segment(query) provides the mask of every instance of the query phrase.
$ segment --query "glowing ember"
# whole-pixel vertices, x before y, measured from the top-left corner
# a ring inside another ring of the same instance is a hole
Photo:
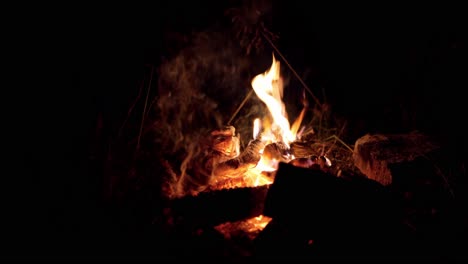
[[[226,180],[216,182],[209,187],[209,190],[216,190],[231,189],[243,187],[254,187],[272,184],[273,180],[272,176],[269,176],[265,173],[258,170],[254,168],[255,169],[251,169],[244,174],[243,177],[226,179]]]
[[[247,219],[240,221],[232,222],[228,222],[215,226],[215,230],[221,233],[226,239],[230,239],[233,237],[244,236],[248,236],[252,240],[265,228],[272,219],[269,217],[260,215],[249,219]]]
[[[264,229],[272,219],[272,218],[265,216],[261,215],[247,220],[247,222],[251,223],[254,226],[247,231],[251,232],[260,231]]]

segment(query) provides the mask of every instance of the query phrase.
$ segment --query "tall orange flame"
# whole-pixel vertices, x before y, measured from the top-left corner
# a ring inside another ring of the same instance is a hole
[[[296,139],[296,134],[301,121],[301,120],[295,122],[296,124],[291,130],[285,106],[282,100],[283,94],[283,80],[280,74],[280,62],[276,60],[274,54],[272,64],[269,70],[262,74],[260,74],[253,78],[251,84],[256,94],[266,105],[274,122],[268,127],[264,125],[264,129],[261,140],[269,143],[282,142],[289,146],[290,143]]]
[[[273,54],[271,67],[265,73],[255,76],[252,80],[251,84],[256,94],[266,105],[270,113],[272,120],[272,122],[265,118],[263,120],[263,125],[260,126],[258,118],[254,122],[254,129],[253,133],[255,138],[259,137],[265,144],[280,142],[286,144],[289,148],[289,144],[295,140],[298,131],[305,114],[305,109],[303,109],[298,117],[295,121],[292,127],[290,127],[285,106],[282,100],[283,94],[283,80],[280,73],[280,62],[276,60],[274,54]],[[257,171],[275,171],[279,162],[278,160],[270,160],[262,155],[260,160],[254,170]],[[260,134],[261,127],[263,129]]]

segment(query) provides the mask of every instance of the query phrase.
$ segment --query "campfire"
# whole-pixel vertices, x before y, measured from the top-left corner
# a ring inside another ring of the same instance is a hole
[[[330,107],[315,100],[310,108],[306,86],[302,95],[288,97],[290,90],[283,90],[288,84],[287,74],[282,76],[281,63],[273,54],[271,64],[248,72],[249,78],[231,77],[243,71],[235,66],[239,60],[230,49],[220,54],[214,53],[205,43],[184,51],[174,58],[165,62],[160,68],[158,97],[153,101],[157,106],[151,132],[145,139],[152,142],[140,146],[154,147],[155,153],[145,150],[143,160],[156,163],[141,171],[158,179],[158,188],[162,187],[161,209],[153,220],[167,237],[182,241],[196,239],[194,246],[206,238],[215,243],[227,243],[226,249],[248,248],[247,254],[268,255],[286,250],[286,254],[295,255],[297,251],[316,257],[316,252],[310,253],[309,248],[318,248],[317,252],[333,255],[338,251],[363,254],[378,252],[386,248],[373,248],[395,239],[415,238],[415,234],[430,221],[436,222],[443,204],[451,202],[449,181],[428,161],[428,157],[450,157],[427,137],[420,133],[400,134],[367,134],[355,141],[354,146],[347,145],[340,139],[346,124],[329,119]],[[425,201],[436,194],[442,205],[427,206]],[[401,244],[402,250],[412,247],[413,239],[406,244]],[[257,66],[240,61],[243,69]],[[222,57],[221,62],[211,63],[218,55]],[[387,245],[386,250],[393,250],[394,245]],[[282,62],[289,65],[279,53]],[[242,85],[246,90],[235,89]],[[223,78],[222,84],[215,82]],[[294,119],[288,119],[292,112]]]
[[[264,49],[249,55],[237,41],[232,41],[233,33],[216,30],[191,34],[185,38],[180,50],[165,57],[157,69],[145,74],[136,100],[143,111],[132,123],[125,119],[119,133],[118,155],[107,157],[105,176],[108,196],[120,202],[126,198],[139,204],[140,197],[157,202],[157,213],[150,223],[176,242],[196,239],[186,247],[190,249],[208,236],[216,243],[250,242],[259,247],[251,251],[258,255],[269,255],[285,248],[289,255],[318,246],[318,252],[353,251],[377,246],[394,239],[417,238],[418,232],[428,237],[433,235],[426,226],[435,226],[444,232],[445,224],[437,224],[443,213],[450,219],[449,207],[455,196],[452,186],[455,178],[465,176],[464,163],[454,164],[460,169],[452,174],[451,153],[422,133],[405,133],[419,126],[396,127],[387,122],[388,116],[378,116],[369,122],[356,111],[347,111],[361,103],[349,100],[351,105],[341,107],[343,116],[331,111],[331,105],[338,105],[343,95],[339,89],[355,90],[343,84],[326,86],[318,99],[279,50],[270,35],[260,29],[253,31],[274,55],[265,59]],[[321,82],[315,74],[311,83],[318,86]],[[404,249],[411,248],[414,240],[409,240]],[[370,106],[379,102],[369,98]],[[308,66],[300,73],[306,75]],[[253,24],[249,19],[244,26]],[[366,134],[369,126],[372,134]],[[403,134],[388,134],[397,131]]]
[[[263,205],[268,187],[274,182],[277,169],[280,163],[286,163],[299,167],[324,171],[329,171],[332,167],[332,162],[324,154],[324,147],[323,142],[317,149],[317,143],[313,129],[301,125],[306,113],[308,105],[304,98],[303,103],[303,108],[291,126],[283,98],[283,79],[280,73],[280,63],[273,54],[271,66],[268,70],[254,77],[251,82],[252,88],[258,98],[264,103],[268,110],[268,115],[255,117],[252,121],[253,125],[252,137],[245,148],[241,149],[242,140],[235,127],[230,125],[211,130],[199,143],[201,154],[196,162],[198,164],[196,174],[205,176],[204,185],[190,185],[196,187],[189,189],[185,188],[192,182],[192,178],[181,169],[181,175],[174,175],[170,187],[166,188],[168,197],[179,199],[190,197],[199,197],[211,192],[263,187],[260,195],[256,194],[256,198],[252,203],[259,203],[255,210],[247,210],[242,219],[225,218],[226,222],[218,223],[215,228],[226,237],[243,232],[253,239],[271,220],[271,217],[262,215]],[[184,204],[185,208],[191,207]]]
[[[222,128],[212,130],[204,141],[200,143],[204,155],[200,160],[199,172],[208,178],[205,188],[189,191],[190,194],[195,195],[201,191],[248,187],[254,187],[271,184],[274,180],[275,174],[279,162],[290,163],[294,165],[309,168],[327,169],[332,165],[330,160],[325,155],[314,155],[313,150],[307,151],[307,146],[312,144],[306,140],[311,136],[305,134],[306,127],[300,127],[306,111],[306,104],[297,119],[290,125],[285,105],[282,100],[283,92],[283,81],[280,75],[280,62],[273,57],[272,65],[265,73],[257,75],[251,82],[252,87],[256,94],[267,107],[270,115],[257,117],[253,121],[252,137],[246,147],[241,151],[241,139],[234,126],[228,125]],[[183,196],[187,194],[177,187],[169,189],[174,193],[169,193],[169,196]],[[174,185],[184,185],[187,178],[179,177]]]

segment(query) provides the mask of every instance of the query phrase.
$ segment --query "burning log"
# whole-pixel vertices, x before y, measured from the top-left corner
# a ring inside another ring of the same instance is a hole
[[[220,130],[216,130],[211,133],[211,140],[207,155],[204,161],[204,169],[207,175],[210,175],[210,179],[208,189],[210,190],[223,189],[219,186],[236,186],[236,183],[241,183],[246,180],[244,176],[248,170],[256,166],[261,157],[260,152],[265,146],[263,142],[257,139],[250,141],[248,145],[242,153],[240,153],[239,139],[235,135],[235,128],[232,126],[227,126]],[[247,184],[238,184],[244,186]]]
[[[213,169],[213,175],[215,175],[215,178],[224,177],[231,178],[235,178],[247,172],[247,170],[256,166],[261,157],[259,153],[264,146],[264,145],[261,141],[257,139],[250,142],[246,148],[241,155],[237,157],[220,163],[214,164]]]
[[[239,140],[235,134],[235,127],[231,126],[227,126],[222,129],[218,130],[211,131],[211,139],[210,146],[212,151],[223,156],[227,158],[232,158],[239,155]]]
[[[296,141],[291,143],[291,152],[294,156],[298,158],[307,157],[312,155],[316,155],[316,150],[313,149],[312,146],[315,142],[316,141]]]
[[[276,160],[282,162],[288,162],[290,159],[290,155],[291,155],[289,147],[283,142],[277,142],[266,145],[263,152],[263,156],[269,160]]]
[[[234,237],[238,237],[247,236],[250,240],[254,240],[259,233],[266,227],[271,220],[271,218],[263,216],[264,215],[260,215],[249,219],[241,220],[242,221],[227,222],[214,227],[215,229],[222,234],[226,239],[230,239]]]
[[[324,171],[328,172],[332,164],[329,158],[324,155],[319,155],[317,154],[324,151],[318,151],[314,149],[314,145],[318,144],[315,140],[311,140],[305,141],[304,138],[300,141],[296,141],[291,143],[290,152],[294,155],[295,159],[291,160],[289,163],[293,165],[305,168],[320,169]],[[323,148],[323,144],[319,144],[321,149]]]

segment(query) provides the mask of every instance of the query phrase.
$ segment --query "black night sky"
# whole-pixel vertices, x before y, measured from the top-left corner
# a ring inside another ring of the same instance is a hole
[[[8,203],[5,227],[9,246],[5,256],[68,255],[79,255],[80,251],[72,247],[82,247],[85,255],[114,255],[131,240],[139,240],[140,250],[146,254],[144,241],[152,239],[122,231],[138,221],[120,216],[122,209],[106,205],[103,198],[103,170],[109,143],[114,138],[139,90],[139,85],[150,67],[156,68],[183,48],[190,33],[211,30],[228,30],[230,25],[224,13],[227,8],[241,5],[242,1],[187,1],[172,1],[132,7],[114,3],[104,6],[83,6],[53,7],[58,11],[36,12],[30,10],[22,14],[25,25],[13,34],[22,40],[19,50],[13,54],[19,73],[16,84],[21,84],[23,78],[30,80],[26,88],[18,90],[19,105],[13,133],[18,139],[11,156],[19,157],[14,170],[10,191],[6,192],[4,200],[14,202]],[[419,130],[435,137],[449,147],[457,158],[464,159],[466,148],[465,108],[466,104],[465,90],[467,86],[466,26],[456,8],[445,10],[420,6],[411,8],[401,5],[323,6],[313,2],[275,0],[264,4],[266,26],[279,37],[275,44],[312,90],[321,96],[322,90],[336,113],[349,121],[347,138],[351,141],[367,133],[398,133]],[[152,202],[140,197],[122,203],[127,213],[136,201],[141,208],[153,206]],[[270,62],[271,48],[267,45],[259,64],[251,66],[262,71]],[[290,75],[291,86],[300,87],[299,83]],[[100,121],[100,135],[95,135]]]

